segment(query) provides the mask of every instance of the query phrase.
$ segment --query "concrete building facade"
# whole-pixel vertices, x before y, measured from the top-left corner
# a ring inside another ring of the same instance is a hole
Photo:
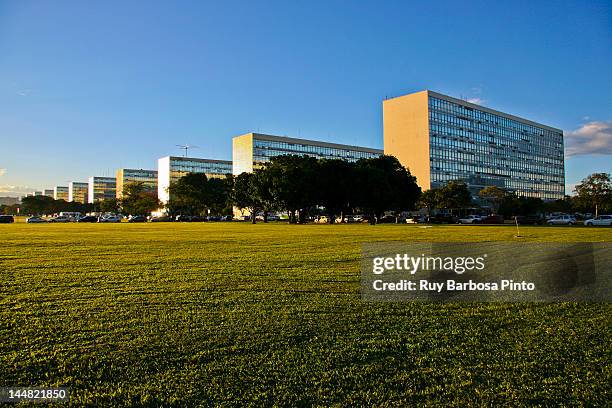
[[[169,186],[183,176],[189,173],[204,173],[208,178],[223,177],[232,173],[232,161],[172,156],[166,156],[158,160],[158,198],[163,204],[167,204],[170,199]]]
[[[69,187],[67,186],[55,186],[53,190],[53,198],[56,200],[63,200],[68,201],[69,199]]]
[[[70,181],[68,188],[68,202],[73,202],[88,203],[88,182],[76,182]]]
[[[564,197],[564,146],[562,130],[528,120],[427,90],[383,101],[384,153],[394,156],[417,177],[417,181],[424,190],[441,187],[451,180],[464,180],[474,194],[484,187],[493,185],[525,197],[536,197],[546,200],[560,199]]]
[[[349,161],[356,161],[363,158],[371,158],[378,157],[383,154],[383,150],[310,140],[254,133],[248,133],[243,135],[232,138],[232,152],[233,174],[237,175],[245,172],[249,172],[269,161],[271,157],[282,155],[304,155],[324,159],[341,159]]]
[[[116,179],[113,177],[107,177],[91,176],[88,180],[88,203],[93,203],[101,201],[108,199],[116,199]]]
[[[158,173],[156,170],[134,169],[127,169],[123,168],[116,171],[116,198],[119,199],[123,197],[123,190],[125,185],[138,182],[143,183],[143,187],[148,191],[153,191],[157,192],[157,181]]]

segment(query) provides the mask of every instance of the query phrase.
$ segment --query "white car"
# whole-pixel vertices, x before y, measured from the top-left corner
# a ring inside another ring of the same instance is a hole
[[[576,224],[576,220],[573,216],[567,215],[562,215],[555,217],[548,220],[547,223],[549,225],[574,225]]]
[[[482,222],[482,217],[478,215],[469,215],[466,217],[464,217],[458,220],[458,223],[463,224],[477,224]]]
[[[47,221],[40,217],[36,216],[33,216],[26,219],[26,223],[46,223]]]
[[[104,216],[99,218],[98,221],[100,223],[116,223],[121,222],[122,218],[118,216],[111,215],[109,216]]]
[[[61,215],[50,219],[49,222],[60,223],[66,223],[71,222],[71,218],[67,216],[63,215]]]
[[[584,223],[585,226],[612,226],[612,215],[600,215],[600,216],[590,219],[585,220]]]

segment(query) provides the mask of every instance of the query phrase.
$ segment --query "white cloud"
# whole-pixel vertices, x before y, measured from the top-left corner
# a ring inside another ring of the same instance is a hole
[[[6,174],[7,173],[7,169],[5,168],[0,168],[0,176],[2,176]]]
[[[4,195],[13,196],[19,196],[31,193],[35,190],[34,188],[27,186],[4,185],[0,185],[0,194]]]
[[[481,105],[485,102],[482,98],[476,97],[472,98],[468,98],[466,101],[470,103]]]
[[[565,132],[566,156],[570,157],[572,156],[593,154],[598,155],[612,155],[612,122],[598,121],[593,121],[583,125],[579,128],[573,131]]]

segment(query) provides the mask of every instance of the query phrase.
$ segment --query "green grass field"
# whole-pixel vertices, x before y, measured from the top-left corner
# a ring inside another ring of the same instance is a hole
[[[608,304],[484,304],[368,303],[359,299],[359,243],[377,241],[467,241],[516,240],[514,227],[474,226],[435,226],[430,228],[402,225],[311,225],[301,226],[230,223],[172,224],[32,225],[0,225],[0,386],[69,386],[73,405],[126,406],[263,405],[455,405],[566,405],[609,406],[612,380],[612,307]],[[612,241],[612,229],[548,227],[522,227],[523,241]]]

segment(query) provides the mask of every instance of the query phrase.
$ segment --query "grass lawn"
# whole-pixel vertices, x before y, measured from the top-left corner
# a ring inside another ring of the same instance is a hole
[[[254,225],[238,223],[158,224],[29,224],[0,225],[0,386],[69,386],[73,405],[125,406],[262,405],[513,405],[527,404],[604,406],[610,403],[612,378],[612,306],[608,304],[458,304],[361,302],[359,291],[360,243],[375,241],[469,241],[516,240],[513,226],[435,226],[428,229],[405,225]],[[522,241],[612,241],[612,228],[521,227]]]

